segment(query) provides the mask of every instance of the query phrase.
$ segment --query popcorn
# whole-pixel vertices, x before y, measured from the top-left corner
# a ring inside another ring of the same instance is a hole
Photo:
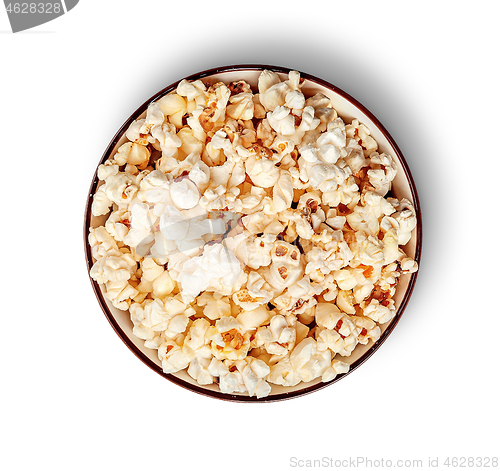
[[[263,146],[267,147],[271,146],[277,137],[275,132],[267,119],[263,119],[257,127],[256,134],[257,139],[261,141]]]
[[[283,136],[291,136],[295,134],[295,118],[290,109],[284,106],[277,106],[274,111],[267,114],[267,118],[271,127],[279,134]]]
[[[146,146],[154,141],[154,138],[148,134],[149,132],[145,125],[147,121],[144,119],[139,119],[132,122],[125,134],[127,138],[130,142],[134,142],[141,145]]]
[[[304,312],[313,306],[317,303],[316,296],[320,295],[324,290],[323,286],[317,283],[311,283],[309,276],[305,276],[301,279],[289,287],[280,295],[274,298],[274,302],[279,310],[287,313],[291,312],[296,315]]]
[[[355,277],[352,272],[348,268],[343,270],[335,270],[333,273],[334,278],[338,286],[342,290],[348,290],[352,289],[357,285],[357,281]]]
[[[156,335],[156,332],[165,332],[170,321],[170,317],[165,310],[162,302],[158,300],[147,300],[142,303],[140,309],[136,303],[136,307],[131,315],[131,318],[134,324],[133,333],[138,337],[145,340],[153,340]]]
[[[229,98],[230,105],[227,106],[226,112],[229,117],[235,119],[249,120],[253,118],[254,114],[254,108],[253,97],[252,93],[246,92],[242,92]]]
[[[310,144],[299,149],[301,156],[299,160],[300,177],[304,182],[308,181],[313,188],[325,192],[336,190],[338,186],[342,185],[349,176],[349,170],[347,166],[335,165],[338,160],[339,156],[336,151],[332,151],[336,147],[328,147],[329,151],[316,148]]]
[[[208,385],[213,383],[214,379],[208,370],[210,363],[210,358],[199,357],[195,357],[190,362],[187,371],[190,376],[197,381],[198,384],[203,385]]]
[[[210,180],[210,168],[203,161],[199,160],[193,166],[189,172],[189,180],[193,182],[197,186],[198,190],[202,193],[206,190],[209,184]]]
[[[183,269],[177,278],[177,281],[180,285],[182,295],[186,299],[193,299],[203,291],[220,288],[225,292],[231,292],[242,270],[240,262],[233,253],[228,250],[221,244],[206,246],[201,256],[186,261],[183,265]]]
[[[307,264],[304,272],[309,275],[314,281],[321,281],[326,277],[324,276],[334,272],[338,272],[338,277],[348,277],[350,274],[342,275],[341,269],[347,265],[353,257],[353,255],[348,245],[343,241],[339,242],[333,241],[324,245],[324,248],[316,246],[307,252],[306,257]]]
[[[349,317],[342,312],[335,305],[327,303],[318,303],[315,308],[315,314],[316,322],[319,327],[316,331],[316,335],[318,344],[318,349],[323,350],[327,348],[334,352],[344,356],[349,356],[358,342],[357,337],[359,330]]]
[[[333,304],[327,303],[320,303],[316,305],[314,310],[316,321],[316,323],[320,326],[330,330],[334,329],[342,315],[338,307]]]
[[[243,325],[238,322],[238,320],[230,316],[226,316],[216,321],[215,326],[208,328],[207,335],[211,343],[212,353],[215,358],[221,360],[227,359],[232,360],[240,360],[246,357],[250,346],[250,333],[244,329]]]
[[[343,374],[348,372],[350,368],[349,364],[338,360],[333,360],[331,367],[327,368],[322,375],[322,382],[327,382],[331,381],[336,378],[337,374]]]
[[[348,314],[355,314],[356,310],[354,306],[355,302],[352,290],[342,290],[337,293],[336,302],[337,306],[344,312]]]
[[[414,208],[411,202],[404,198],[401,201],[391,200],[391,203],[397,202],[399,204],[396,206],[397,212],[392,215],[391,225],[397,228],[397,241],[398,245],[403,246],[410,240],[413,229],[415,229],[417,222]]]
[[[304,95],[300,91],[296,90],[292,90],[286,94],[285,99],[285,106],[293,111],[295,115],[299,115],[299,114],[304,107],[306,101]]]
[[[300,123],[296,129],[291,139],[297,146],[301,144],[302,140],[307,132],[315,130],[320,124],[320,119],[315,117],[315,111],[312,107],[308,106],[304,108],[300,117]]]
[[[393,218],[385,216],[381,221],[380,228],[383,233],[383,245],[384,262],[391,263],[399,258],[399,254],[398,233],[399,225],[397,221]]]
[[[103,181],[107,180],[110,176],[117,174],[119,171],[119,167],[114,159],[109,159],[103,164],[99,165],[97,173],[98,179]]]
[[[250,396],[256,395],[259,398],[268,396],[271,390],[271,387],[265,380],[270,371],[269,366],[264,362],[256,358],[248,357],[244,360],[247,364],[242,371],[243,380]]]
[[[147,204],[143,203],[137,203],[132,206],[130,213],[130,228],[126,236],[124,237],[123,242],[130,247],[133,248],[142,256],[146,255],[154,240],[154,236],[152,233],[152,228],[156,218],[152,218]]]
[[[270,312],[263,306],[259,306],[251,310],[243,310],[236,318],[244,327],[248,331],[256,329],[262,325],[266,324],[270,318]]]
[[[271,318],[269,327],[259,327],[255,335],[254,343],[255,347],[263,347],[266,351],[272,355],[276,355],[281,356],[286,354],[295,347],[296,335],[296,331],[294,327],[289,325],[285,317],[281,315],[276,315]]]
[[[367,175],[376,192],[382,196],[384,196],[390,189],[392,181],[395,177],[397,170],[396,165],[393,160],[389,155],[384,153],[380,154],[375,152],[370,155],[371,166],[373,164],[380,166],[382,168],[368,170]]]
[[[368,318],[364,317],[354,316],[352,319],[358,329],[361,329],[358,335],[358,342],[365,345],[371,340],[375,342],[379,339],[381,334],[381,330],[379,326],[372,320]]]
[[[389,307],[379,303],[377,300],[373,299],[363,310],[363,314],[368,317],[380,324],[384,324],[391,320],[397,312]]]
[[[242,263],[250,268],[255,269],[267,266],[271,263],[271,249],[276,239],[276,236],[272,234],[263,234],[257,238],[257,236],[251,237],[246,234],[243,234],[243,242],[239,243],[233,250],[234,252]],[[229,248],[235,243],[228,240],[227,244]],[[246,226],[245,218],[243,218],[243,222]],[[239,240],[235,238],[236,243]]]
[[[105,184],[99,187],[93,197],[93,201],[91,207],[91,211],[93,216],[100,216],[104,215],[108,213],[113,202],[109,198],[106,193],[106,188]]]
[[[312,222],[310,215],[303,211],[299,210],[293,210],[289,208],[279,214],[279,218],[282,223],[286,223],[288,227],[287,234],[293,241],[298,236],[303,239],[308,240],[312,238],[314,234],[314,230],[311,224]]]
[[[295,386],[301,382],[302,378],[299,374],[295,372],[287,356],[270,367],[270,373],[268,377],[268,381],[275,384],[290,387]]]
[[[401,267],[402,273],[402,274],[413,273],[417,271],[418,267],[417,263],[413,260],[409,258],[404,256],[404,252],[402,255],[400,251],[400,258],[399,262]]]
[[[320,119],[320,124],[317,129],[323,132],[326,128],[329,122],[334,121],[337,117],[337,112],[332,106],[330,99],[321,93],[317,93],[317,94],[313,96],[308,98],[305,102],[305,106],[309,106],[314,108],[314,113],[316,117]]]
[[[90,275],[99,283],[103,284],[109,282],[120,282],[129,280],[134,272],[137,264],[130,254],[124,254],[120,253],[116,255],[112,254],[102,257],[95,263],[91,269]]]
[[[106,195],[111,201],[119,206],[121,205],[128,204],[132,201],[136,194],[138,189],[130,175],[121,172],[111,176],[106,180],[105,187]]]
[[[412,202],[388,195],[397,172],[396,161],[379,149],[368,128],[358,121],[344,122],[325,95],[304,96],[299,73],[292,71],[283,81],[277,73],[266,70],[259,76],[257,94],[246,81],[206,83],[182,80],[175,90],[149,105],[144,117],[133,122],[124,134],[128,140],[96,171],[100,181],[92,200],[92,216],[107,216],[102,226],[91,229],[88,238],[94,262],[89,275],[102,286],[104,295],[117,309],[128,310],[136,338],[143,339],[145,347],[156,350],[164,372],[171,375],[184,369],[201,386],[216,384],[222,393],[263,397],[271,395],[273,384],[288,387],[313,381],[330,382],[349,371],[350,357],[358,345],[369,345],[381,338],[381,328],[396,316],[397,306],[394,299],[399,279],[418,270],[417,264],[403,250],[418,223]]]
[[[136,197],[142,202],[147,204],[153,219],[161,216],[167,205],[173,205],[170,194],[170,188],[171,180],[159,170],[154,170],[146,175],[139,183],[139,190]]]
[[[262,276],[257,271],[251,271],[248,276],[247,284],[247,288],[234,293],[232,298],[235,303],[247,311],[251,311],[264,304],[267,304],[274,296],[272,289]]]
[[[199,160],[199,157],[203,151],[203,141],[199,139],[196,135],[195,131],[187,127],[184,127],[177,132],[177,136],[181,141],[181,145],[179,149],[179,160],[185,160],[187,156],[190,156],[193,158],[189,160],[195,162]],[[190,154],[194,154],[192,157]]]
[[[262,157],[258,155],[251,155],[245,162],[245,170],[254,185],[263,188],[269,188],[274,186],[277,182],[280,176],[279,168],[276,167],[274,162],[270,159]]]
[[[292,285],[300,279],[304,275],[304,270],[300,252],[296,247],[286,242],[277,240],[274,244],[271,254],[272,262],[266,279],[271,286],[278,291],[282,291],[283,289]]]
[[[219,385],[221,392],[228,393],[240,392],[241,393],[246,392],[251,396],[255,395],[259,398],[267,396],[270,393],[271,387],[264,379],[269,373],[269,366],[262,361],[251,357],[246,357],[245,359],[233,362],[228,360],[222,361],[216,359],[212,359],[209,368],[210,373],[219,377]]]
[[[141,167],[145,167],[149,161],[151,154],[147,148],[142,145],[132,142],[127,142],[120,147],[114,157],[116,164],[121,166],[127,163]]]
[[[122,310],[128,310],[131,304],[131,299],[135,299],[138,293],[138,291],[127,281],[119,281],[115,282],[109,281],[105,283],[106,291],[104,294],[106,298],[110,300],[115,308]]]
[[[159,298],[163,298],[172,293],[176,289],[177,285],[175,281],[171,277],[168,271],[164,270],[160,275],[153,280],[152,285],[152,289],[153,297]]]
[[[292,178],[290,174],[287,170],[280,170],[279,177],[273,189],[273,201],[275,208],[275,212],[280,212],[285,210],[290,207],[293,200],[294,195]]]
[[[370,131],[365,125],[361,124],[358,120],[354,119],[351,124],[346,126],[346,135],[362,148],[365,156],[369,156],[373,152],[377,150],[378,146],[376,142],[370,135]]]
[[[170,187],[170,194],[172,201],[178,208],[183,209],[191,209],[195,207],[198,203],[200,199],[199,191],[196,185],[192,182],[186,179],[181,180],[183,181],[173,182]]]
[[[206,317],[211,320],[215,320],[221,318],[225,316],[231,316],[231,305],[228,297],[224,297],[217,293],[213,294],[206,292],[197,297],[197,305],[205,308],[203,312]]]
[[[357,338],[358,332],[354,324],[345,318],[339,320],[344,328],[345,332],[344,334],[334,329],[328,329],[318,328],[316,331],[318,350],[323,351],[330,350],[335,354],[339,354],[342,356],[350,356],[357,344]]]
[[[182,144],[182,140],[178,137],[176,133],[176,129],[174,125],[166,123],[161,126],[158,126],[153,129],[151,133],[152,136],[159,145],[162,152],[162,159],[160,159],[159,166],[161,170],[162,163],[161,165],[162,160],[166,160],[168,158],[176,157],[178,153],[178,149]]]
[[[142,279],[148,281],[152,282],[161,275],[162,275],[164,271],[163,267],[159,266],[153,259],[149,258],[144,258],[141,264],[142,272]]]
[[[331,366],[331,354],[328,349],[322,352],[318,351],[316,341],[312,338],[308,337],[301,341],[294,349],[288,358],[281,360],[273,366],[271,368],[268,381],[286,386],[292,386],[297,384],[301,381],[308,382],[323,375],[326,370]]]
[[[266,214],[265,211],[260,211],[243,217],[242,221],[245,227],[250,233],[255,235],[260,233],[269,234],[276,236],[276,224],[275,226],[276,221],[272,214]],[[283,227],[280,224],[278,227],[279,228]]]
[[[191,361],[195,359],[195,354],[191,349],[180,346],[174,340],[169,340],[158,347],[158,356],[162,364],[163,373],[174,373],[188,367]]]
[[[344,158],[344,160],[347,164],[351,170],[352,174],[355,175],[359,173],[362,168],[369,165],[369,160],[365,159],[364,155],[362,151],[356,148],[348,148],[348,154]]]
[[[89,233],[88,240],[89,244],[91,248],[93,258],[97,260],[108,255],[120,255],[120,251],[116,241],[109,233],[104,226],[100,226],[96,228],[91,228]]]
[[[167,94],[160,99],[157,103],[164,116],[168,117],[169,121],[173,124],[179,129],[183,127],[182,119],[187,111],[187,100],[178,94]]]
[[[261,74],[258,81],[259,96],[259,100],[266,110],[274,111],[275,107],[284,104],[286,93],[290,90],[286,83],[282,83],[277,73],[266,70],[264,70]]]
[[[127,234],[129,230],[130,222],[130,212],[126,210],[117,210],[112,213],[108,218],[105,224],[105,227],[109,234],[118,242],[122,242],[124,238]]]
[[[207,332],[210,327],[210,323],[206,319],[200,318],[194,321],[190,327],[188,332],[184,341],[184,345],[194,351],[200,351],[204,346],[208,345],[209,341],[206,335]],[[206,357],[210,359],[210,356]]]
[[[206,242],[222,236],[227,230],[227,224],[225,220],[220,218],[211,219],[209,213],[204,209],[199,206],[185,210],[176,208],[178,207],[166,205],[157,227],[163,239],[165,252],[168,253],[171,259],[179,252],[193,254],[198,254]],[[181,196],[177,204],[187,206],[191,205],[188,192],[189,186],[180,189]],[[182,199],[182,193],[187,194],[187,198]],[[193,190],[193,199],[197,198]]]
[[[194,102],[197,104],[204,104],[206,99],[206,88],[201,80],[197,80],[192,82],[186,80],[182,80],[178,85],[176,90],[177,94],[181,96],[186,98],[188,102]]]

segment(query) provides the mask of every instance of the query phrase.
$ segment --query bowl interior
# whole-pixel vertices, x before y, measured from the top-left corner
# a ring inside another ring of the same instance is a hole
[[[301,73],[304,83],[302,89],[306,97],[321,93],[329,97],[339,116],[347,123],[357,119],[368,127],[379,147],[379,151],[389,153],[394,159],[398,167],[398,172],[393,184],[392,193],[397,199],[406,198],[414,204],[417,215],[417,226],[404,250],[408,256],[419,262],[421,242],[421,217],[416,189],[408,167],[399,149],[393,139],[373,115],[346,93],[323,81],[307,74]],[[237,401],[257,401],[256,397],[234,394],[229,395],[220,393],[216,384],[201,386],[184,371],[168,375],[163,373],[157,351],[145,347],[144,342],[133,335],[129,312],[116,309],[102,294],[104,288],[91,279],[96,296],[105,314],[117,333],[132,351],[153,370],[170,380],[193,391],[222,399]],[[402,275],[394,297],[397,313],[391,321],[381,327],[382,335],[376,343],[371,342],[367,345],[358,345],[349,357],[336,357],[352,365],[349,373],[339,375],[330,383],[321,383],[321,377],[309,383],[300,383],[294,387],[287,387],[271,384],[272,388],[270,396],[257,400],[261,402],[285,399],[308,393],[337,381],[354,370],[378,349],[392,331],[399,320],[411,294],[417,273]],[[263,69],[275,70],[283,80],[287,78],[287,70],[265,66],[241,66],[204,72],[188,78],[192,80],[200,78],[206,83],[225,82],[245,80],[256,90],[258,78]],[[124,124],[110,144],[99,164],[113,156],[118,148],[126,141],[125,133],[132,121],[145,116],[147,105],[164,95],[176,90],[176,83],[157,94],[137,110]],[[87,239],[89,228],[103,225],[108,216],[93,217],[90,210],[93,195],[98,187],[97,173],[93,181],[87,202],[84,232],[87,261],[89,272],[94,262]]]

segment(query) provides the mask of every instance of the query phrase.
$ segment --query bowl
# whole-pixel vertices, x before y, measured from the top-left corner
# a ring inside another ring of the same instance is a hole
[[[166,379],[190,391],[221,400],[240,402],[271,402],[302,396],[332,385],[357,369],[377,351],[393,331],[401,318],[411,296],[418,272],[402,275],[394,297],[396,314],[392,320],[381,327],[382,331],[379,339],[374,343],[370,341],[367,345],[358,344],[350,356],[342,360],[350,364],[349,372],[337,375],[332,381],[322,382],[321,377],[308,383],[300,383],[293,387],[286,387],[273,384],[270,395],[259,399],[243,394],[225,394],[219,391],[217,384],[202,387],[183,370],[172,374],[164,374],[156,351],[145,347],[143,341],[133,335],[129,312],[116,309],[103,294],[103,289],[94,279],[90,279],[97,300],[104,314],[116,333],[133,353],[147,366]],[[389,153],[396,162],[398,171],[392,187],[392,193],[397,199],[406,198],[414,204],[417,221],[416,227],[412,232],[411,239],[404,247],[405,253],[419,264],[422,244],[422,224],[420,207],[416,188],[408,165],[398,145],[377,118],[360,103],[341,89],[324,80],[299,71],[303,80],[302,91],[306,97],[321,93],[329,97],[339,116],[347,123],[356,118],[369,128],[372,136],[378,142],[379,152]],[[291,69],[265,65],[236,65],[221,67],[204,71],[184,78],[190,81],[201,79],[205,83],[215,83],[221,81],[227,84],[232,81],[245,80],[256,90],[258,77],[263,70],[269,70],[277,73],[285,81]],[[145,116],[148,105],[176,89],[180,80],[160,91],[139,107],[124,123],[111,140],[98,164],[103,164],[126,140],[125,133],[134,120]],[[89,228],[103,225],[107,216],[94,217],[91,212],[92,198],[98,188],[97,167],[89,191],[85,209],[84,226],[85,255],[89,274],[94,262],[88,240]]]

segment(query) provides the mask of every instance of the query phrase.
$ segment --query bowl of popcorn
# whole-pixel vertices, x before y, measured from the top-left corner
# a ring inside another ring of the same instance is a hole
[[[311,75],[279,67],[250,65],[222,67],[187,77],[157,93],[128,118],[112,140],[99,163],[88,195],[84,225],[85,251],[90,278],[96,297],[112,327],[134,354],[158,374],[186,389],[221,400],[267,402],[297,397],[335,383],[365,362],[390,335],[407,305],[415,283],[421,248],[421,217],[416,189],[408,166],[396,143],[378,120],[362,105],[338,88]]]

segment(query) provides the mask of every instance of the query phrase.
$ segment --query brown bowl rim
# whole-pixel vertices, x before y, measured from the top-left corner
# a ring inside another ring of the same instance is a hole
[[[418,271],[411,275],[407,289],[395,316],[381,336],[364,355],[350,365],[350,370],[346,373],[337,375],[332,381],[319,383],[294,391],[277,394],[258,399],[254,396],[227,394],[217,391],[213,391],[187,382],[171,374],[164,373],[161,367],[144,355],[121,328],[110,311],[98,283],[89,276],[93,264],[91,250],[88,241],[91,216],[91,201],[98,185],[97,170],[98,166],[107,160],[115,146],[133,121],[147,109],[148,105],[176,88],[182,79],[161,90],[141,105],[125,122],[115,134],[105,151],[97,167],[89,190],[85,207],[83,234],[86,260],[89,278],[94,292],[105,316],[116,333],[130,350],[145,364],[154,371],[166,379],[190,391],[212,398],[234,402],[264,403],[280,401],[303,396],[332,385],[356,370],[372,356],[388,338],[400,320],[412,294],[417,279]],[[328,88],[341,96],[365,114],[383,134],[393,148],[409,182],[417,220],[416,235],[415,260],[420,267],[422,244],[422,218],[417,189],[408,165],[398,145],[384,126],[367,108],[347,93],[331,83],[307,73],[299,71],[301,78]],[[189,81],[193,81],[217,74],[231,71],[268,70],[285,74],[298,69],[290,69],[285,67],[255,64],[242,64],[217,67],[193,74],[184,78]]]

